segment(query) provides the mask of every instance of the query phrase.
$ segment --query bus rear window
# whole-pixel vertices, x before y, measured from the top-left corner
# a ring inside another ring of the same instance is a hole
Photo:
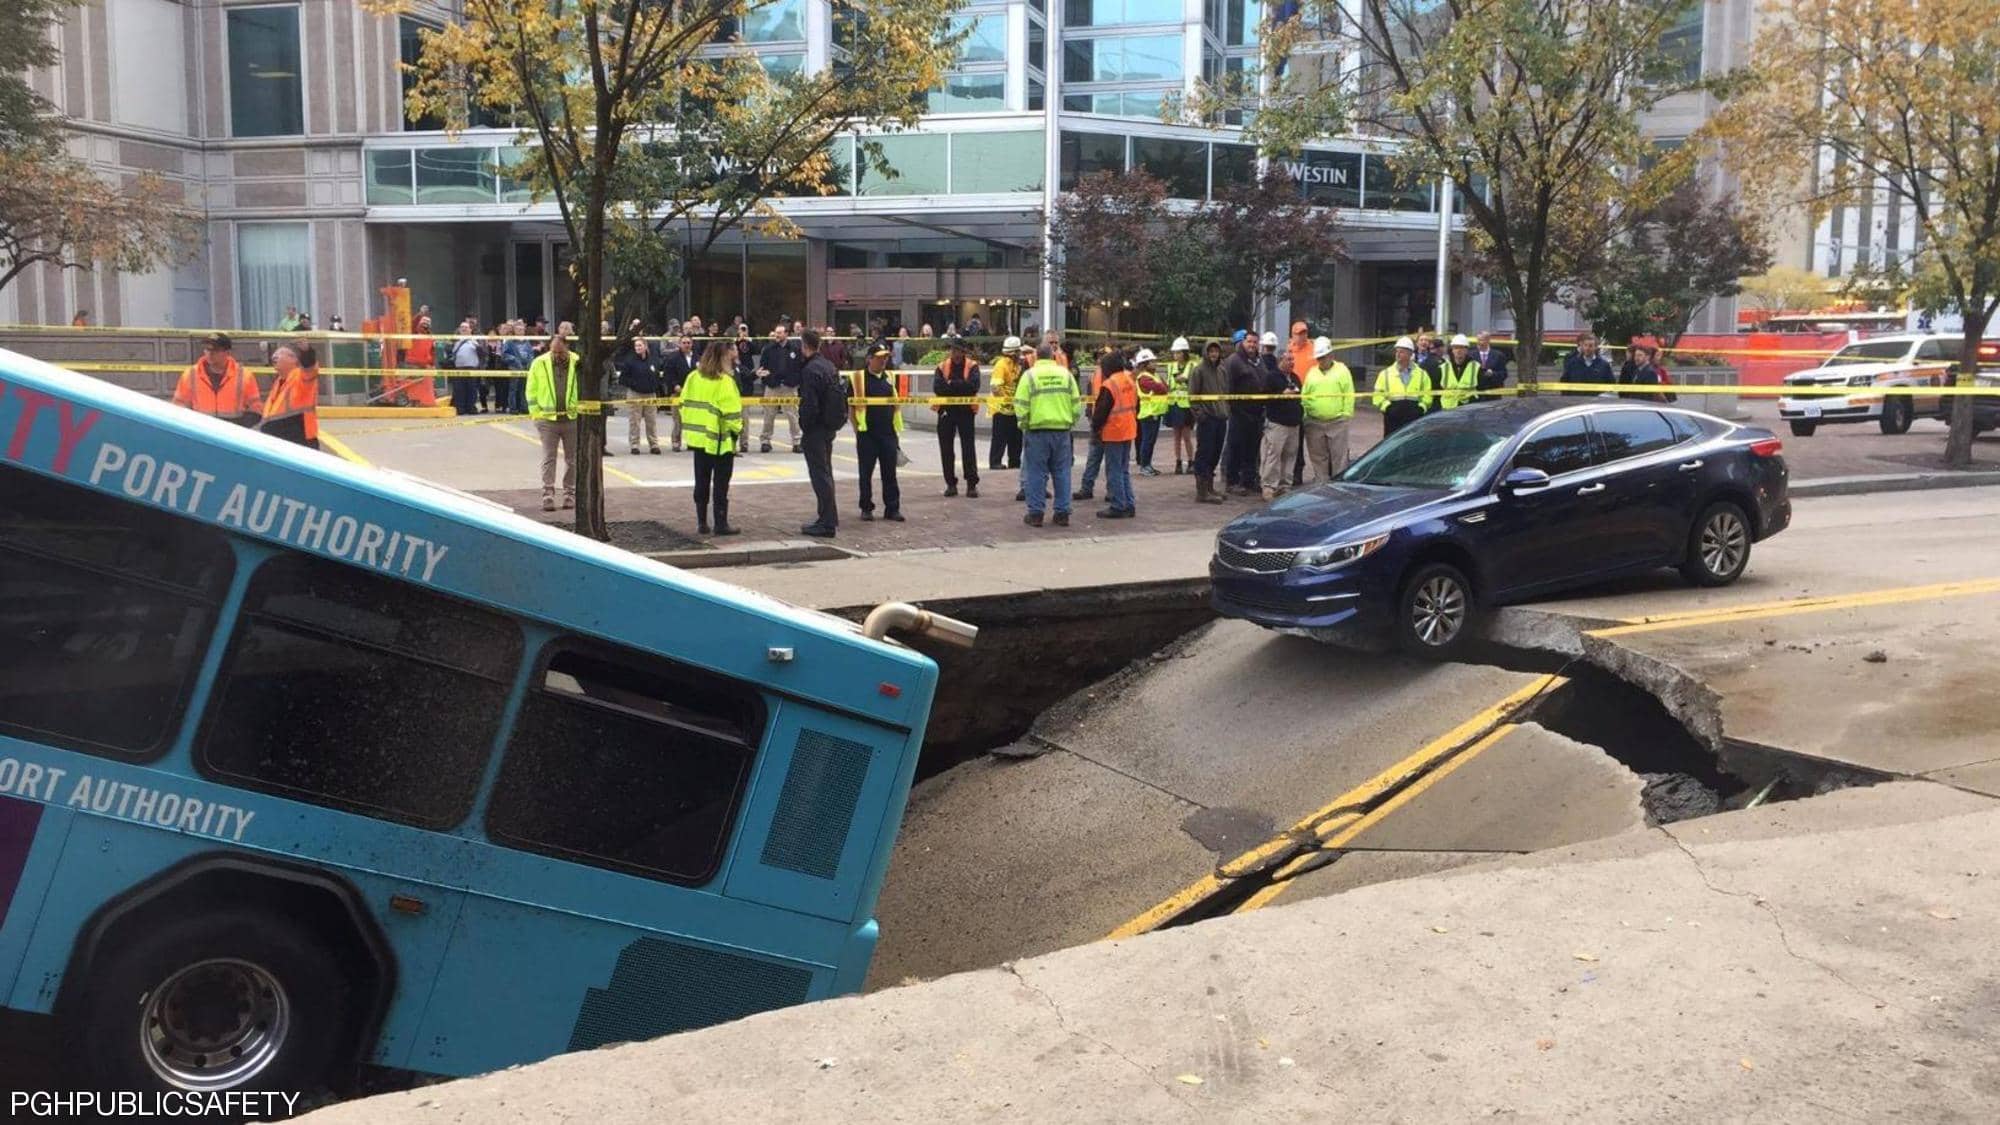
[[[504,617],[401,582],[308,556],[285,556],[265,562],[252,579],[204,732],[199,759],[205,770],[247,787],[436,829],[454,826],[468,814],[498,731],[521,645],[518,629]]]
[[[0,466],[0,731],[27,739],[121,757],[141,757],[163,751],[175,730],[233,570],[233,555],[223,535],[200,524],[9,466]]]
[[[762,700],[750,687],[639,652],[595,645],[556,648],[525,702],[503,763],[486,822],[491,839],[512,847],[678,883],[698,884],[714,876],[766,721]]]

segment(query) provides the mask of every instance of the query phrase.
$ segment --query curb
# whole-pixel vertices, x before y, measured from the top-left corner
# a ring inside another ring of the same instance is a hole
[[[1871,493],[1990,486],[2000,486],[2000,471],[1969,470],[1961,471],[1866,475],[1823,478],[1791,482],[1788,493],[1795,497],[1851,495]]]
[[[823,543],[778,540],[747,544],[736,548],[641,552],[644,557],[686,570],[751,566],[773,564],[826,561],[858,557],[860,553]]]

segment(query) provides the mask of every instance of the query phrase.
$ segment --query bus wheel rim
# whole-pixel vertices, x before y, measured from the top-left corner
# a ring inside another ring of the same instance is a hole
[[[155,1076],[176,1089],[201,1091],[234,1089],[251,1081],[272,1067],[293,1029],[290,1000],[277,977],[259,965],[236,957],[203,960],[177,970],[146,997],[139,1030],[141,1052]]]

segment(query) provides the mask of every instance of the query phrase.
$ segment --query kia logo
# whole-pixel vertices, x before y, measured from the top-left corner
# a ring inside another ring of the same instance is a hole
[[[1255,539],[1247,539],[1245,542],[1247,547],[1255,547],[1259,545],[1259,541]]]

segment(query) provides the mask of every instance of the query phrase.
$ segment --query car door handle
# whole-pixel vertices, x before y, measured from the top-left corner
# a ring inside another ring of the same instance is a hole
[[[1681,463],[1678,467],[1681,472],[1689,472],[1697,470],[1703,467],[1705,463],[1702,459],[1697,459],[1692,461]]]
[[[1592,484],[1582,487],[1577,490],[1577,495],[1581,496],[1586,495],[1591,495],[1602,492],[1606,489],[1606,484],[1602,482]]]

